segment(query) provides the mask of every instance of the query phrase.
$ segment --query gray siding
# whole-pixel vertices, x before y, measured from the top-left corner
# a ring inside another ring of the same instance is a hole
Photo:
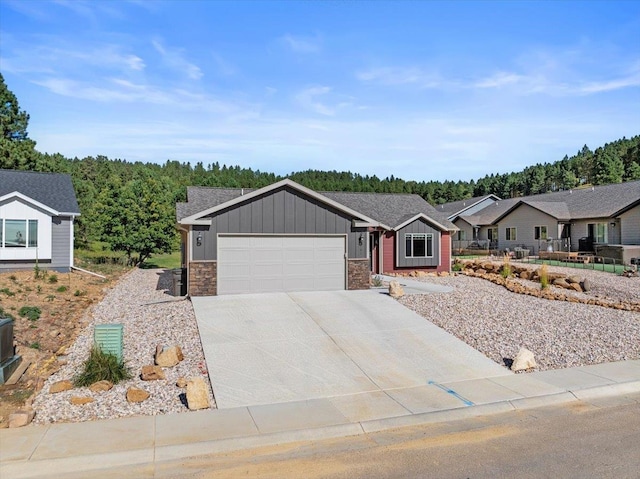
[[[70,222],[73,220],[68,217],[52,217],[52,249],[51,268],[60,270],[67,269],[71,266],[71,260],[70,245],[73,240],[70,236],[71,228]]]
[[[212,222],[211,226],[193,226],[192,248],[194,261],[217,260],[217,233],[252,234],[347,234],[348,258],[367,258],[367,244],[368,236],[366,228],[352,228],[352,218],[341,212],[289,188],[283,187],[216,213],[210,216]],[[202,234],[202,244],[198,247],[197,242],[198,234]],[[363,237],[362,246],[357,240],[362,233]]]
[[[554,218],[540,211],[525,204],[523,204],[501,219],[498,225],[498,248],[502,250],[508,248],[512,250],[517,246],[524,245],[534,254],[537,254],[540,248],[546,248],[548,242],[535,240],[534,229],[535,226],[547,226],[547,236],[554,239],[558,239],[559,235],[558,226],[558,221]],[[516,240],[506,241],[506,229],[516,227]]]
[[[473,239],[474,241],[473,234],[474,227],[461,217],[457,219],[454,223],[461,231],[464,231],[466,236],[465,240],[471,242]],[[457,232],[452,234],[452,239],[457,241],[459,236]]]
[[[421,218],[396,231],[396,263],[398,267],[413,267],[438,266],[440,258],[440,231],[430,225]],[[431,234],[433,238],[433,256],[426,258],[406,258],[406,248],[405,233],[422,233]]]
[[[621,244],[632,245],[640,245],[640,204],[624,213],[620,217]]]
[[[592,218],[590,219],[584,219],[572,221],[571,230],[571,240],[572,244],[571,251],[579,251],[579,239],[588,237],[588,224],[592,224],[602,223],[606,224],[607,232],[607,244],[619,244],[620,240],[620,224],[618,221],[613,229],[610,224],[614,221],[610,218]]]
[[[472,215],[480,211],[494,203],[495,203],[495,200],[489,198],[485,198],[485,199],[481,201],[472,207],[467,209],[464,211],[464,215],[469,216],[467,215]]]

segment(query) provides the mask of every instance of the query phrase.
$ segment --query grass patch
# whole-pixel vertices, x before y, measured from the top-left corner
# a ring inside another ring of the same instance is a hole
[[[68,289],[65,285],[59,287],[55,290],[59,293],[63,293],[67,291]]]
[[[588,263],[576,262],[567,262],[555,260],[542,260],[533,258],[529,258],[525,263],[538,264],[545,264],[551,266],[555,266],[579,269],[585,269],[606,272],[616,274],[621,274],[625,271],[625,266],[620,264],[604,263],[592,262]]]
[[[180,251],[179,251],[168,254],[156,255],[153,256],[142,264],[140,268],[147,269],[157,268],[164,269],[172,269],[181,267],[181,255]]]
[[[73,382],[76,387],[85,387],[102,380],[107,380],[115,384],[128,379],[132,378],[131,372],[127,366],[114,355],[101,351],[99,347],[93,346],[90,352],[89,358],[84,363],[82,372],[73,378]]]
[[[27,317],[30,321],[35,321],[39,319],[41,315],[41,310],[39,307],[31,306],[22,306],[18,312],[21,317]]]

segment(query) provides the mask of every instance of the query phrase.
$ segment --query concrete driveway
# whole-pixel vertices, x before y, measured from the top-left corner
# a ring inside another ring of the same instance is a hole
[[[510,375],[509,371],[379,291],[347,291],[261,294],[192,298],[208,369],[218,407],[225,408],[296,401],[330,397],[346,397],[365,394],[382,395],[404,404],[427,385],[432,388],[441,384],[490,377]]]

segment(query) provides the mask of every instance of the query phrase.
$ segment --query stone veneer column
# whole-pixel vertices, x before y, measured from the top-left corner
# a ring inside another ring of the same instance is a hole
[[[348,277],[347,290],[355,290],[370,289],[370,280],[369,259],[348,259]]]
[[[217,261],[199,261],[197,262],[190,262],[189,267],[189,289],[188,294],[191,296],[210,296],[217,295]]]

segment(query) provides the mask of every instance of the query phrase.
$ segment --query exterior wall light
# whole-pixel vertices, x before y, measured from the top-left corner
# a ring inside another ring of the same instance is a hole
[[[364,238],[362,232],[359,236],[358,241],[358,243],[361,247],[363,244],[363,242]]]
[[[203,233],[199,232],[196,238],[196,245],[198,246],[202,246],[202,234]]]

